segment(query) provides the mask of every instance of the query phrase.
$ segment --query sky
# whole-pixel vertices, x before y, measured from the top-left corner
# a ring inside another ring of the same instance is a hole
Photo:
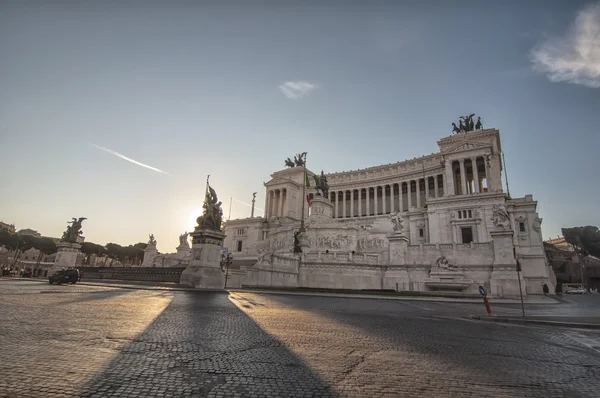
[[[0,219],[22,228],[32,228],[47,236],[60,236],[72,217],[88,217],[82,228],[87,241],[103,244],[113,242],[124,245],[147,241],[150,233],[155,234],[160,252],[174,252],[180,233],[192,230],[201,210],[207,174],[223,205],[225,217],[238,218],[249,217],[252,193],[257,191],[256,215],[262,215],[265,197],[263,183],[284,166],[284,158],[306,150],[309,170],[338,172],[400,161],[439,151],[436,141],[451,134],[451,123],[467,112],[481,116],[485,127],[500,129],[512,197],[534,194],[545,239],[559,235],[561,226],[600,225],[598,172],[600,168],[600,3],[574,0],[516,1],[249,1],[46,1],[8,0],[0,2],[0,150],[3,167],[0,176]]]

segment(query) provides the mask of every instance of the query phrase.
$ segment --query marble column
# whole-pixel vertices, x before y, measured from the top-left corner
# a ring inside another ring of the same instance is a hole
[[[434,176],[434,198],[437,198],[439,195],[439,188],[438,179],[438,175]]]
[[[370,191],[371,187],[367,187],[369,188],[366,188],[366,216],[370,216]]]
[[[343,191],[342,192],[342,197],[343,205],[342,214],[343,218],[346,218],[346,209],[347,205],[346,196],[346,190],[345,190]]]
[[[401,182],[398,184],[399,188],[399,206],[398,211],[402,212],[403,211],[403,183]]]
[[[447,160],[445,162],[445,171],[443,184],[444,190],[444,196],[455,195],[456,191],[454,185],[454,174],[453,161]]]
[[[467,190],[467,185],[465,169],[464,163],[464,159],[460,159],[459,161],[460,171],[460,179],[461,193],[462,195],[466,195],[468,191]]]
[[[358,213],[357,211],[358,217],[360,217],[362,216],[362,188],[359,188],[358,191]]]
[[[382,188],[382,214],[386,214],[386,186],[384,185],[380,188]]]
[[[477,167],[477,158],[475,157],[471,157],[472,168],[473,172],[474,188],[474,193],[478,193],[480,192],[480,188],[478,172]]]
[[[283,213],[284,201],[284,197],[283,199],[284,194],[284,190],[282,189],[280,189],[279,200],[279,208],[278,212],[280,217],[283,217],[284,211]]]
[[[351,189],[350,203],[350,216],[351,218],[354,217],[354,189]]]
[[[335,207],[335,201],[333,200],[334,194],[334,192],[329,192],[329,199],[333,206],[334,206],[332,210],[332,218],[336,218]]]
[[[411,187],[412,183],[412,179],[407,182],[407,189],[408,207],[409,212],[412,206],[412,197],[411,199],[412,193],[411,194],[412,189]]]
[[[395,209],[394,190],[394,185],[396,184],[391,184],[390,189],[390,212],[393,213],[394,213]]]
[[[269,215],[269,201],[270,191],[267,191],[266,193],[265,200],[264,215],[265,219],[267,219],[268,221]]]
[[[271,190],[270,200],[269,215],[270,218],[274,216],[275,216],[274,210],[275,208],[275,200],[276,202],[275,190]]]
[[[430,177],[426,177],[425,180],[425,203],[429,198],[429,181]]]
[[[417,208],[421,208],[420,188],[420,179],[418,179],[414,182],[416,182],[416,206]]]
[[[377,215],[378,213],[378,188],[376,185],[374,188],[374,206],[373,215]]]
[[[488,162],[485,156],[484,157],[483,159],[484,161],[485,177],[486,181],[486,185],[488,192],[491,192],[490,184],[489,171]]]

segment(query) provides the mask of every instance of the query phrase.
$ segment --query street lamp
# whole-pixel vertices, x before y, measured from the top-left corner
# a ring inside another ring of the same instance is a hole
[[[221,263],[220,261],[221,270],[225,269],[225,277],[224,290],[227,287],[228,271],[229,266],[231,265],[233,261],[233,257],[232,253],[224,252],[222,252],[221,255]]]

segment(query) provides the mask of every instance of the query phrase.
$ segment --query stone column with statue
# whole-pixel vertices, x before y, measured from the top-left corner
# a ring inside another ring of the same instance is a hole
[[[143,261],[141,267],[153,267],[154,261],[158,254],[157,246],[157,242],[153,234],[149,234],[149,240],[145,249],[144,250],[144,254]]]
[[[177,252],[177,257],[181,259],[186,259],[191,253],[191,249],[189,245],[188,238],[189,235],[186,231],[184,234],[180,235],[179,239],[180,245],[176,248]]]
[[[226,235],[221,231],[222,220],[223,214],[221,204],[218,200],[216,192],[210,186],[207,178],[206,192],[203,207],[203,213],[197,220],[197,225],[191,235],[192,239],[191,258],[188,266],[182,273],[180,279],[180,284],[196,288],[219,290],[224,288],[225,276],[220,266],[221,252],[223,241]]]
[[[406,266],[406,253],[410,239],[404,233],[404,220],[398,211],[389,214],[389,218],[392,225],[393,232],[387,236],[389,243],[389,264],[384,282],[383,289],[393,289],[397,291],[404,291],[411,290],[410,283],[410,278]]]
[[[493,269],[490,278],[490,291],[492,297],[515,298],[520,297],[519,290],[519,277],[521,278],[522,294],[526,294],[525,286],[522,273],[518,274],[513,241],[514,232],[511,226],[510,217],[504,205],[494,205],[492,211],[493,211],[492,220],[494,227],[490,232],[493,242],[494,258]]]
[[[67,224],[69,224],[66,230],[63,234],[60,241],[56,243],[57,248],[57,252],[54,263],[48,272],[48,276],[50,276],[61,269],[74,268],[76,265],[77,258],[80,253],[81,246],[78,242],[79,238],[82,234],[82,222],[87,219],[84,216],[79,218],[74,218]]]

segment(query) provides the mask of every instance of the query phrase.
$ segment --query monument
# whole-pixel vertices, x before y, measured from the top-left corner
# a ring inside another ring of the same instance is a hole
[[[496,129],[483,127],[483,118],[466,112],[453,125],[453,133],[437,140],[438,151],[421,157],[359,169],[317,175],[307,168],[306,152],[285,160],[285,168],[271,174],[271,179],[263,184],[265,188],[265,216],[228,221],[225,225],[225,247],[233,248],[233,268],[240,267],[241,277],[227,285],[236,286],[402,290],[425,292],[444,290],[466,295],[478,294],[478,287],[483,284],[493,297],[518,297],[520,284],[527,295],[543,294],[544,283],[553,291],[554,274],[547,265],[537,204],[532,195],[512,196],[503,190],[502,172],[503,168],[500,132]],[[517,274],[517,258],[522,270]]]
[[[180,279],[180,284],[196,288],[211,289],[224,289],[225,276],[220,266],[221,249],[226,235],[221,231],[221,227],[223,214],[221,204],[218,200],[216,192],[210,185],[207,177],[205,200],[203,206],[203,213],[197,220],[197,225],[191,234],[192,238],[191,258],[190,262],[186,269],[182,272]]]
[[[149,240],[147,246],[144,250],[144,256],[142,264],[142,267],[152,267],[155,259],[158,256],[157,243],[153,234],[149,234]]]
[[[190,244],[189,246],[188,238],[189,234],[187,232],[183,232],[185,233],[179,236],[179,246],[176,248],[177,252],[177,257],[181,259],[185,259],[186,258],[190,255],[191,251]]]
[[[64,268],[71,268],[75,267],[78,254],[81,246],[78,242],[78,240],[82,234],[82,222],[87,219],[84,217],[80,217],[79,219],[75,218],[68,222],[68,226],[66,230],[63,234],[60,241],[56,243],[57,248],[57,252],[53,266],[48,271],[48,276],[52,275],[56,272]]]
[[[493,240],[494,254],[493,269],[490,278],[491,295],[499,297],[516,298],[520,296],[519,291],[519,278],[521,278],[521,283],[523,295],[526,295],[525,283],[517,272],[517,263],[513,243],[514,232],[511,227],[510,216],[504,206],[500,205],[494,205],[492,209],[492,221],[494,226],[490,233]]]

